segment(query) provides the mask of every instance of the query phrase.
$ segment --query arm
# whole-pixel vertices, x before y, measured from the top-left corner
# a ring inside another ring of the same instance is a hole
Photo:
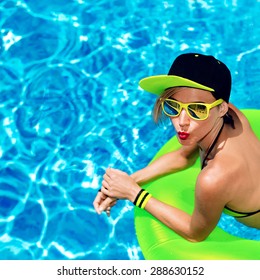
[[[216,226],[219,220],[226,203],[219,192],[218,187],[215,183],[205,178],[198,178],[195,195],[195,206],[192,215],[190,215],[179,209],[161,202],[153,198],[149,200],[144,210],[146,210],[167,226],[187,240],[193,242],[199,242],[205,240]]]
[[[135,183],[140,185],[147,182],[152,179],[164,175],[168,173],[172,173],[186,168],[194,164],[198,155],[198,150],[197,146],[182,146],[181,148],[175,151],[166,154],[160,157],[156,160],[146,167],[132,174],[131,177]],[[98,214],[101,214],[105,210],[114,206],[116,199],[109,197],[104,194],[98,193],[95,199],[93,204],[95,209]]]
[[[177,150],[168,153],[160,157],[144,168],[132,174],[131,176],[137,184],[141,185],[148,182],[153,179],[167,174],[176,172],[184,169],[194,164],[198,155],[198,150],[197,146],[183,146]]]
[[[152,197],[145,206],[145,210],[147,211],[167,226],[186,239],[193,242],[196,242],[204,240],[216,226],[218,222],[227,199],[222,187],[220,187],[220,182],[217,176],[213,177],[205,176],[205,172],[200,174],[196,183],[195,202],[195,206],[192,215],[190,215],[183,211],[173,206],[164,203]],[[103,185],[102,192],[109,196],[114,196],[123,199],[127,199],[133,202],[135,199],[141,188],[136,184],[132,178],[125,173],[119,170],[113,170],[111,169],[107,171]]]

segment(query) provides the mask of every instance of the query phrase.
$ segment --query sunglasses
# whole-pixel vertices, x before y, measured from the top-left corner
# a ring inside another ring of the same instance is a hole
[[[172,117],[178,117],[183,109],[185,109],[189,117],[195,120],[204,120],[208,118],[210,109],[219,105],[224,101],[223,99],[219,99],[214,102],[210,104],[202,103],[182,103],[178,101],[171,99],[164,99],[162,103],[162,107],[163,111],[167,116]]]

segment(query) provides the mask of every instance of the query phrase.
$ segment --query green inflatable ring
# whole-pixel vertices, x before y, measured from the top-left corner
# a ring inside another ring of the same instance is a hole
[[[186,240],[178,235],[160,222],[147,212],[136,207],[134,215],[136,233],[138,241],[145,259],[156,260],[260,260],[260,241],[240,238],[227,233],[217,226],[204,242],[193,243]],[[198,159],[195,165],[188,169],[180,172],[162,177],[147,184],[143,187],[148,190],[155,197],[164,202],[175,206],[191,214],[194,206],[194,187],[197,176],[200,170],[200,164]],[[260,114],[260,110],[243,110],[249,120],[252,128],[260,139],[260,128],[259,124]],[[174,137],[166,143],[156,155],[154,159],[162,155],[179,147],[178,139]]]

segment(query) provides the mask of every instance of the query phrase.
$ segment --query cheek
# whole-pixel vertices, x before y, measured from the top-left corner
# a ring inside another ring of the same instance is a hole
[[[217,119],[222,117],[221,111],[220,111],[219,107],[214,107],[216,108],[212,108],[210,111],[210,112],[208,120],[211,120],[213,122],[217,120]]]
[[[207,131],[211,130],[214,125],[216,120],[215,116],[213,116],[211,115],[207,120],[203,121],[196,121],[190,120],[188,127],[188,131],[192,136],[192,137],[196,142],[196,139],[200,139]],[[180,127],[178,118],[170,118],[170,120],[173,126],[177,132],[180,130]]]
[[[194,133],[198,138],[199,140],[205,133],[206,132],[207,132],[209,128],[208,124],[201,123],[201,125],[197,125],[194,129]]]
[[[194,137],[198,140],[196,141],[198,141],[211,131],[215,125],[216,121],[214,118],[209,118],[206,120],[196,124],[193,128]]]

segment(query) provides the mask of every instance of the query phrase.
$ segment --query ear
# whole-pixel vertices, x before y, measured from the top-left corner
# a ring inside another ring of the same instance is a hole
[[[222,118],[226,113],[227,113],[229,108],[227,102],[223,101],[219,106],[219,112]]]

